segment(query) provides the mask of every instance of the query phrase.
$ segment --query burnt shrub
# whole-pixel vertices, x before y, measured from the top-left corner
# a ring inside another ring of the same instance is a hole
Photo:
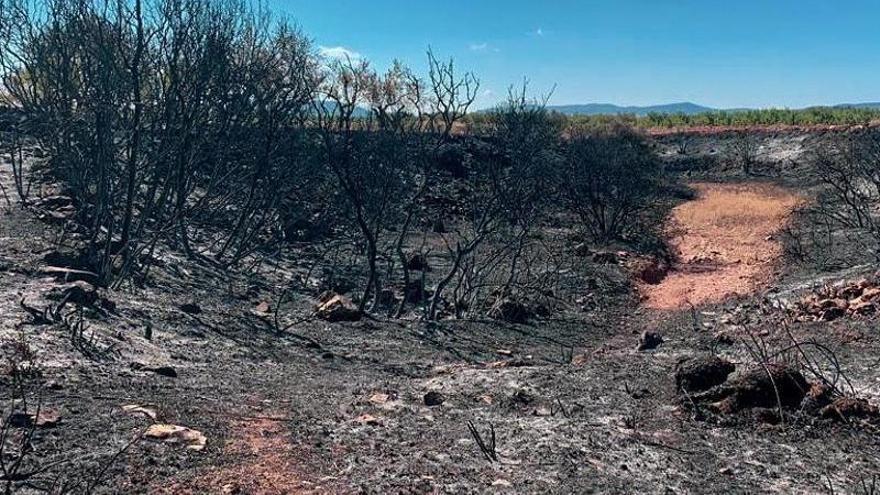
[[[561,196],[567,208],[579,218],[582,228],[594,241],[607,242],[624,239],[645,229],[647,216],[655,220],[661,191],[661,167],[658,159],[651,149],[643,135],[626,126],[616,125],[605,129],[586,131],[574,130],[565,144],[560,181]]]
[[[843,269],[855,265],[876,262],[880,257],[880,192],[880,133],[874,129],[838,135],[812,157],[813,180],[817,186],[814,200],[797,211],[790,225],[783,230],[781,237],[789,260],[828,271]]]

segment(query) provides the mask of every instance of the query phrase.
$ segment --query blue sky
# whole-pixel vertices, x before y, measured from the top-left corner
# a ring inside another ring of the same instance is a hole
[[[425,51],[430,45],[438,54],[454,57],[462,68],[473,70],[482,80],[481,107],[503,98],[508,86],[529,77],[534,93],[544,93],[556,86],[551,102],[557,104],[604,102],[626,105],[642,105],[688,101],[716,107],[798,107],[821,104],[880,101],[880,1],[872,0],[486,0],[268,0],[273,8],[291,16],[320,47],[355,51],[382,69],[396,57],[416,69],[424,68]]]

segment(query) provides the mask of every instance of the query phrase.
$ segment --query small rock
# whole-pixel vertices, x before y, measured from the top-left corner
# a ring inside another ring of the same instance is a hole
[[[430,407],[434,407],[442,405],[445,401],[445,397],[440,393],[436,391],[429,391],[424,395],[423,399],[426,406]]]
[[[162,376],[170,378],[177,378],[178,375],[174,367],[169,366],[166,365],[162,366],[144,366],[140,370],[152,373]]]
[[[271,306],[268,302],[264,301],[262,301],[256,306],[255,311],[256,313],[263,314],[267,314],[271,313]]]
[[[17,412],[13,413],[8,417],[8,421],[11,426],[17,428],[52,428],[58,425],[61,421],[61,416],[59,411],[52,409],[41,409],[39,413],[33,414],[22,412]]]
[[[361,313],[351,300],[344,296],[335,294],[317,307],[316,312],[317,317],[330,322],[358,321],[363,317]]]
[[[179,308],[182,312],[193,315],[197,315],[202,313],[202,309],[198,304],[194,303],[186,303],[179,306]]]
[[[548,417],[553,415],[551,409],[545,406],[539,406],[541,407],[537,407],[534,411],[534,415],[538,417]]]
[[[122,407],[122,410],[130,414],[138,414],[143,415],[150,419],[154,421],[157,419],[157,412],[153,409],[138,405],[127,405]]]
[[[735,370],[735,366],[728,361],[716,356],[708,356],[689,359],[680,363],[677,367],[675,378],[677,389],[689,392],[698,392],[707,390],[726,381],[728,376]]]
[[[188,450],[200,451],[204,449],[206,445],[206,437],[200,432],[196,430],[181,426],[168,424],[154,424],[149,427],[144,434],[146,438],[172,444],[180,443],[185,445]]]
[[[363,425],[374,426],[379,426],[383,424],[381,419],[369,414],[363,414],[355,419],[355,423],[356,422]]]
[[[638,351],[644,351],[651,350],[655,349],[661,345],[664,341],[662,337],[659,333],[651,331],[644,331],[641,336],[637,348]]]

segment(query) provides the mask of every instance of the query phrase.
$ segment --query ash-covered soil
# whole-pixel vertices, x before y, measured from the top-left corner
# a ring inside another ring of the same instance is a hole
[[[61,283],[46,267],[63,236],[33,208],[25,210],[13,205],[0,211],[0,337],[7,370],[39,370],[27,384],[27,397],[58,417],[34,428],[27,460],[32,479],[15,486],[19,492],[86,479],[95,493],[828,493],[856,493],[880,474],[880,451],[875,416],[815,413],[806,402],[776,407],[776,402],[727,411],[678,388],[675,374],[685,361],[715,355],[736,367],[726,387],[764,362],[808,364],[801,373],[812,384],[827,378],[841,394],[880,405],[880,347],[875,319],[842,317],[831,321],[802,321],[769,304],[765,296],[785,292],[784,281],[767,281],[767,291],[674,311],[644,308],[623,264],[582,262],[594,279],[582,292],[601,293],[588,304],[576,305],[521,325],[489,320],[427,322],[374,317],[355,322],[328,323],[309,316],[315,301],[303,297],[282,317],[295,325],[281,332],[273,322],[280,273],[294,268],[297,259],[281,259],[250,273],[222,272],[166,250],[146,283],[97,291],[102,302],[83,315],[84,326],[45,324],[30,310],[50,307]],[[185,437],[173,443],[143,436],[152,423],[185,427],[205,435],[204,449]],[[0,379],[2,397],[11,397],[17,383],[7,372]]]

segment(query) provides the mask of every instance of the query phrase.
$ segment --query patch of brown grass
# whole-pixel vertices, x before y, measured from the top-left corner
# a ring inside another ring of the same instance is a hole
[[[674,217],[676,221],[684,225],[722,228],[743,227],[750,229],[767,227],[774,229],[801,202],[800,198],[778,187],[763,185],[742,185],[722,186],[715,184],[695,184],[694,188],[699,192],[699,200],[686,203],[677,209]]]
[[[719,302],[731,295],[744,295],[752,292],[767,282],[782,251],[782,246],[771,237],[782,228],[791,212],[803,202],[801,197],[780,187],[761,184],[711,184],[699,183],[691,185],[698,191],[699,197],[674,209],[669,224],[670,243],[677,256],[678,262],[669,276],[657,285],[642,287],[642,294],[648,307],[659,309],[680,309],[688,306]]]

